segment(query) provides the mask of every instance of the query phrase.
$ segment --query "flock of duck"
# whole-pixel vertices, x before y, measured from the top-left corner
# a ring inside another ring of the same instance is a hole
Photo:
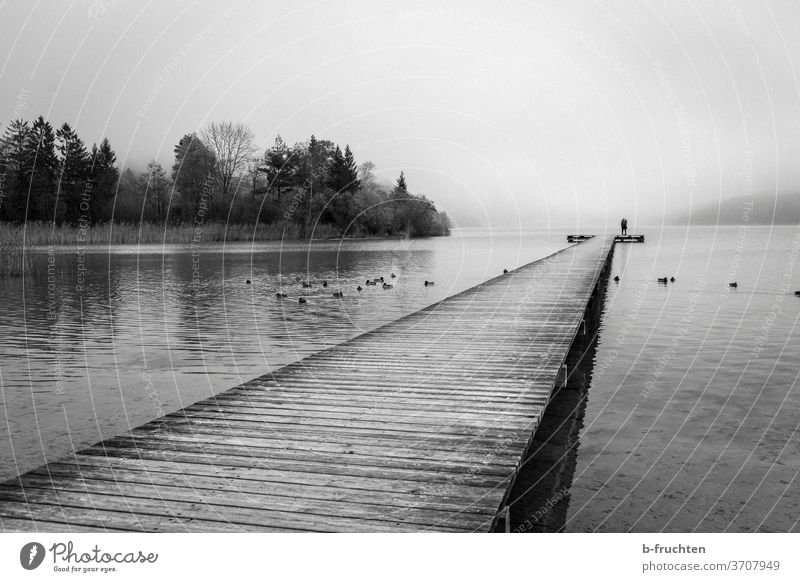
[[[371,280],[367,279],[365,282],[365,286],[376,286],[380,284],[384,290],[392,289],[394,285],[387,282],[382,276]],[[313,287],[312,282],[304,281],[299,276],[294,278],[300,283],[302,288],[309,289]],[[280,291],[275,293],[275,297],[279,299],[287,299],[289,294]],[[341,291],[334,291],[331,295],[335,298],[343,298],[345,294]],[[425,280],[423,285],[426,287],[434,286],[435,282],[431,281]],[[298,304],[307,304],[307,299],[301,296],[298,300]],[[329,283],[323,279],[321,286],[327,288]],[[364,287],[358,285],[355,289],[359,292],[363,291]],[[392,272],[389,279],[394,279],[398,276]],[[252,283],[250,279],[246,279],[245,284],[249,285]]]
[[[380,284],[384,290],[392,289],[394,285],[386,282],[383,276],[369,280],[364,281],[366,286],[376,286]],[[673,276],[669,277],[657,277],[658,283],[665,285],[676,282],[676,278]],[[301,283],[302,288],[312,288],[312,284],[306,281],[302,281],[301,277],[296,277],[296,281]],[[277,292],[274,295],[279,299],[284,299],[288,298],[287,293]],[[336,291],[331,294],[335,298],[344,298],[343,291]],[[434,286],[435,282],[424,280],[424,287]],[[738,282],[734,281],[728,284],[730,288],[738,288]],[[299,296],[298,303],[303,304],[307,304],[307,299]],[[613,279],[617,284],[620,280],[620,275],[615,275]],[[364,289],[360,284],[355,288],[359,293]],[[328,282],[324,280],[321,283],[322,287],[328,287]],[[391,279],[396,279],[397,275],[393,273],[390,276]],[[800,290],[794,292],[795,296],[800,296]],[[508,269],[504,269],[502,274],[509,274]],[[247,279],[246,284],[251,284],[251,280]]]
[[[676,280],[675,276],[668,277],[658,277],[657,279],[658,283],[666,285],[668,282],[673,284]],[[738,281],[728,282],[728,286],[731,288],[738,288]],[[621,276],[617,275],[612,279],[616,282],[620,282],[620,277]],[[800,296],[800,289],[794,292],[795,296]]]

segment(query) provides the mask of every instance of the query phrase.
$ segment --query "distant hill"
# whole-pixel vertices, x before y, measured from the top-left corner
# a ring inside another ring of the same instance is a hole
[[[739,225],[745,222],[744,216],[748,216],[748,223],[752,225],[800,225],[800,192],[789,194],[764,194],[747,197],[743,195],[724,199],[717,202],[696,207],[692,209],[667,216],[665,222],[678,225]]]

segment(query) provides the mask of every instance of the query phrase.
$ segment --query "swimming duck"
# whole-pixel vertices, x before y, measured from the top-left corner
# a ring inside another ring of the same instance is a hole
[[[307,302],[306,298],[300,297],[298,301],[299,304],[306,304]]]
[[[281,299],[286,298],[287,296],[287,294],[279,292],[276,292],[275,297]]]
[[[393,285],[386,283],[385,283],[382,285],[383,289],[392,289],[393,287]]]
[[[382,282],[384,282],[384,277],[382,276],[378,279],[376,279]]]
[[[800,290],[794,292],[795,296],[800,296]]]
[[[674,283],[676,280],[674,276],[670,277],[670,282]]]
[[[615,276],[613,280],[616,282],[619,282],[620,278],[619,276]]]
[[[508,272],[507,268],[506,270],[505,268],[503,271],[503,274],[507,274]]]
[[[323,287],[327,287],[328,285],[327,281],[323,281],[322,284]]]
[[[341,298],[343,297],[343,293],[339,291],[335,292],[331,295],[335,298]]]
[[[367,280],[365,284],[369,286],[370,285],[375,286],[376,284],[376,282],[374,281]]]
[[[659,283],[666,283],[668,282],[668,278],[666,277],[659,277],[658,280]]]
[[[363,289],[360,285],[358,286],[357,287],[357,291],[359,291],[359,292],[363,290]]]
[[[246,282],[246,284],[249,284],[247,285],[251,284],[251,280],[249,279],[247,279]]]
[[[425,280],[424,282],[424,286],[434,286],[434,282],[433,281],[429,281]]]
[[[396,278],[396,274],[393,273],[389,276],[392,278]]]
[[[737,288],[738,287],[738,283],[736,282],[730,282],[729,285],[729,287],[733,288]]]

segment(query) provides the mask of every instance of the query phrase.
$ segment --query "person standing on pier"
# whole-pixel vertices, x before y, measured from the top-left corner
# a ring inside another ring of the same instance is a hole
[[[628,234],[627,233],[627,220],[628,219],[624,218],[621,221],[621,232],[623,236]]]

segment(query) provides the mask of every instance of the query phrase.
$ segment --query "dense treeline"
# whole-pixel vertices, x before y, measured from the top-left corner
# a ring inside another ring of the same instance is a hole
[[[242,123],[213,122],[200,134],[186,134],[174,148],[174,164],[168,173],[158,162],[151,162],[143,172],[118,169],[115,153],[107,139],[89,148],[66,122],[57,131],[41,116],[32,123],[16,119],[8,124],[0,139],[0,221],[16,223],[39,221],[84,228],[113,221],[118,223],[195,224],[222,222],[229,224],[268,224],[307,238],[320,230],[350,236],[423,236],[448,234],[449,220],[428,198],[410,193],[402,171],[393,189],[376,181],[370,161],[358,165],[350,148],[314,138],[289,146],[279,137],[263,154],[256,151],[252,132]]]

